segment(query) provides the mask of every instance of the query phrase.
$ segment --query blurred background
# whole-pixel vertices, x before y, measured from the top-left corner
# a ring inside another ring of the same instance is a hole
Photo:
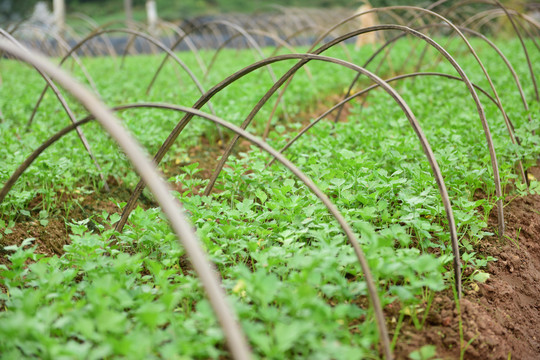
[[[214,15],[233,12],[248,13],[270,11],[273,6],[282,6],[328,8],[342,7],[355,9],[362,5],[364,1],[338,0],[274,0],[270,1],[256,0],[157,0],[153,1],[137,0],[53,0],[46,1],[39,0],[0,0],[0,22],[13,21],[18,21],[30,16],[36,12],[43,12],[45,8],[52,13],[55,6],[64,6],[67,13],[83,13],[93,18],[99,25],[115,20],[125,19],[126,14],[135,21],[144,21],[147,17],[147,3],[153,3],[161,19],[169,21],[194,17],[204,15]],[[540,5],[539,1],[525,1],[507,0],[502,2],[506,5],[517,10],[533,13],[539,11]],[[371,0],[370,4],[374,7],[393,5],[413,5],[426,6],[433,1],[411,0],[403,1],[381,0]],[[447,7],[459,1],[451,0],[444,3]]]
[[[238,36],[238,27],[246,31],[252,31],[260,46],[275,46],[282,39],[294,45],[309,45],[314,39],[315,34],[329,28],[356,13],[371,8],[398,5],[407,5],[432,8],[458,24],[476,23],[476,29],[487,35],[512,36],[513,28],[495,2],[460,0],[441,0],[437,1],[411,0],[393,1],[387,0],[270,0],[89,0],[0,0],[0,26],[24,45],[48,55],[59,56],[90,34],[103,30],[106,34],[94,38],[87,43],[85,55],[109,55],[129,49],[130,53],[146,53],[159,51],[139,37],[132,39],[123,29],[144,32],[166,45],[178,50],[189,50],[186,43],[175,45],[175,40],[183,33],[189,34],[199,48],[240,47],[249,47],[246,38]],[[540,23],[540,2],[527,0],[501,0],[506,6]],[[392,15],[379,12],[369,14],[358,21],[349,23],[342,31],[351,31],[361,26],[390,23],[395,23],[396,19]],[[408,10],[402,9],[394,12],[395,16],[406,18],[411,14]],[[452,18],[459,7],[459,18]]]

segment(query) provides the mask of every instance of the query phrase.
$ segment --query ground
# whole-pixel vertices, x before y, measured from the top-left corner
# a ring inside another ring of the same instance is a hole
[[[459,313],[454,304],[454,294],[449,290],[435,296],[432,307],[428,314],[424,328],[419,331],[411,324],[407,323],[401,331],[396,351],[396,357],[405,359],[410,352],[426,344],[436,345],[438,357],[445,359],[457,359],[460,355],[460,339],[466,344],[470,342],[464,353],[464,359],[540,359],[540,269],[540,195],[529,195],[525,197],[507,197],[505,204],[506,235],[502,240],[495,236],[485,238],[476,250],[486,256],[493,256],[497,260],[490,263],[486,271],[491,275],[484,284],[465,284],[465,290],[461,305],[462,336],[460,336]],[[497,217],[493,211],[489,218],[489,229],[497,229]],[[538,177],[540,168],[534,168],[530,171]]]
[[[505,201],[506,233],[502,240],[495,236],[485,238],[474,250],[487,256],[492,256],[497,260],[490,263],[486,272],[491,275],[484,284],[464,280],[464,294],[460,304],[460,312],[455,305],[454,294],[450,289],[434,295],[433,302],[427,314],[420,313],[419,320],[423,322],[423,316],[427,316],[421,329],[416,328],[410,318],[406,316],[399,332],[395,353],[397,359],[407,359],[410,353],[426,345],[435,345],[438,358],[457,359],[463,350],[463,359],[540,359],[540,261],[540,195],[529,195],[524,197],[509,196]],[[110,178],[111,192],[107,194],[101,193],[63,195],[63,201],[78,201],[79,205],[69,213],[49,219],[45,226],[36,220],[38,213],[19,221],[9,234],[4,234],[2,241],[4,245],[20,244],[25,238],[32,237],[36,239],[37,253],[49,256],[62,256],[62,246],[69,243],[69,231],[63,219],[81,220],[105,210],[110,213],[120,212],[116,202],[127,200],[131,191],[122,183]],[[208,178],[220,148],[216,147],[204,152],[194,150],[189,154],[193,161],[210,164],[201,174]],[[391,305],[385,309],[390,328],[394,333],[400,309]],[[496,215],[493,211],[489,217],[487,232],[497,228]],[[536,178],[540,178],[540,166],[529,170]],[[156,205],[147,199],[140,202],[144,207]],[[164,172],[169,176],[173,165],[164,167]],[[0,264],[9,264],[7,258],[1,256]],[[242,151],[247,150],[247,144],[240,143]],[[37,205],[40,199],[34,199]]]

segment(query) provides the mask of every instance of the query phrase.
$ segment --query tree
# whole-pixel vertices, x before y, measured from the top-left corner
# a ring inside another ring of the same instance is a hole
[[[16,0],[2,0],[0,3],[0,21],[14,21],[19,20],[29,15],[34,7],[38,0],[28,0],[24,1]]]

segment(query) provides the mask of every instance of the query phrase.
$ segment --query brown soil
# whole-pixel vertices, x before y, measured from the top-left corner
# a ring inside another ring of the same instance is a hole
[[[0,228],[0,264],[8,265],[10,263],[3,248],[12,245],[20,245],[26,238],[35,238],[31,246],[38,245],[34,253],[49,256],[60,256],[64,253],[63,246],[69,244],[70,222],[92,218],[97,222],[102,222],[98,215],[105,211],[109,214],[121,214],[122,210],[117,204],[128,200],[133,190],[121,181],[111,176],[107,180],[111,192],[93,191],[88,194],[80,191],[59,193],[57,195],[59,206],[52,209],[46,225],[39,223],[39,212],[43,207],[41,194],[29,203],[26,210],[30,211],[30,216],[21,216],[16,219],[16,225],[8,230]],[[163,165],[163,171],[167,178],[181,173],[181,167],[198,161],[202,171],[196,174],[197,178],[208,179],[211,175],[223,151],[222,144],[210,143],[206,137],[201,136],[201,144],[188,150],[188,162],[172,161]],[[155,207],[157,203],[141,194],[138,205],[144,208]],[[234,153],[249,151],[250,143],[241,138],[235,148]],[[176,185],[176,191],[186,191],[180,185]],[[93,223],[89,221],[88,226],[92,231]],[[63,203],[70,204],[70,207],[61,207]],[[179,153],[179,158],[186,155]]]
[[[200,144],[188,149],[187,154],[179,154],[175,159],[163,164],[163,173],[168,177],[170,177],[180,173],[180,168],[191,164],[197,162],[199,163],[199,168],[203,170],[198,173],[196,177],[206,179],[210,178],[219,158],[224,151],[224,148],[227,144],[229,140],[227,138],[225,145],[219,139],[217,143],[210,142],[206,136],[200,136]]]
[[[70,193],[57,193],[58,204],[69,203],[71,207],[62,207],[61,205],[56,208],[51,209],[51,213],[47,219],[47,223],[42,224],[39,220],[39,212],[42,208],[42,198],[40,194],[30,202],[27,208],[31,216],[22,216],[18,218],[15,226],[9,229],[1,229],[2,235],[0,242],[0,264],[9,264],[9,260],[4,255],[8,254],[2,248],[11,245],[20,245],[25,239],[34,238],[31,246],[37,245],[35,253],[47,256],[60,256],[64,253],[63,246],[69,244],[69,236],[70,232],[69,223],[93,217],[97,221],[101,221],[95,215],[105,211],[109,214],[121,213],[121,209],[117,206],[117,202],[126,201],[132,192],[121,182],[110,176],[108,180],[110,192],[104,192],[94,191],[89,194],[78,191]],[[142,198],[139,205],[145,208],[156,205],[150,200]],[[89,223],[90,229],[94,223]]]
[[[12,232],[4,235],[1,241],[2,247],[12,245],[19,245],[26,239],[31,238],[35,239],[32,245],[37,245],[36,253],[48,256],[60,255],[63,254],[63,246],[68,243],[68,234],[63,221],[58,220],[49,220],[46,226],[41,225],[38,221],[33,221],[17,224],[14,228],[10,229]],[[8,259],[3,256],[0,256],[0,264],[5,264],[9,263]],[[6,254],[5,250],[1,250],[1,254]]]
[[[444,359],[459,359],[462,347],[465,359],[540,359],[540,195],[530,195],[523,198],[507,199],[508,203],[505,207],[506,237],[501,240],[495,237],[486,238],[476,251],[487,256],[494,256],[497,260],[489,264],[487,271],[491,276],[486,282],[478,285],[464,281],[465,294],[461,302],[462,338],[459,329],[459,314],[454,303],[454,296],[450,290],[436,295],[431,309],[427,315],[426,324],[423,329],[417,331],[408,318],[400,332],[396,352],[396,359],[407,359],[411,351],[418,349],[425,345],[436,345],[438,357]],[[489,218],[489,228],[497,229],[497,217],[493,211]],[[391,315],[397,319],[397,308]]]

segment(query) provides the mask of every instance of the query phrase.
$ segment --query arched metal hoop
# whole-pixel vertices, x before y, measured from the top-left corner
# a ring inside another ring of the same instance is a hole
[[[290,140],[279,150],[280,154],[284,152],[289,148],[303,135],[307,132],[323,119],[334,111],[342,109],[343,105],[358,97],[366,94],[380,87],[380,84],[374,84],[366,88],[353,94],[348,94],[350,95],[333,106],[320,115]],[[463,79],[449,74],[433,72],[420,72],[414,73],[400,75],[384,80],[388,83],[409,78],[429,76],[435,76],[463,82]],[[484,95],[496,106],[500,109],[500,106],[496,100],[485,90],[475,84],[472,85]],[[276,159],[272,159],[267,165],[267,167],[272,165]]]
[[[249,141],[271,155],[288,169],[314,193],[323,203],[331,214],[339,224],[347,236],[349,243],[352,247],[359,262],[367,284],[369,298],[375,313],[381,343],[386,359],[392,359],[393,358],[390,346],[390,342],[384,316],[375,283],[364,254],[352,229],[337,208],[323,192],[314,184],[312,180],[308,177],[282,155],[266,143],[240,128],[212,115],[207,114],[199,110],[170,104],[146,103],[140,103],[117,107],[112,110],[121,110],[137,108],[153,108],[166,109],[184,112],[204,118],[224,127],[247,139]],[[63,129],[46,141],[39,147],[18,167],[0,192],[0,204],[19,177],[44,150],[65,135],[76,128],[95,119],[92,115]]]
[[[219,284],[219,280],[213,267],[206,257],[180,203],[170,194],[170,189],[167,184],[160,176],[156,168],[135,140],[100,100],[88,90],[76,82],[72,77],[37,54],[23,50],[3,40],[0,40],[0,49],[39,69],[61,85],[77,99],[99,122],[103,127],[115,140],[125,153],[137,171],[141,176],[159,203],[162,209],[170,221],[172,227],[186,251],[201,281],[221,325],[229,348],[235,359],[251,359],[251,352],[237,320],[226,299],[225,293]]]
[[[453,251],[455,284],[459,295],[461,298],[461,268],[458,239],[451,205],[443,178],[430,146],[418,122],[409,107],[394,89],[374,74],[360,67],[342,60],[311,54],[287,54],[264,60],[251,65],[230,76],[211,90],[195,104],[194,108],[199,108],[213,96],[235,81],[259,68],[274,62],[298,59],[302,65],[312,60],[319,60],[337,64],[365,74],[387,91],[398,104],[409,120],[412,127],[420,141],[425,154],[428,159],[442,198],[448,222]],[[191,119],[193,115],[187,114],[178,124],[155,155],[154,160],[159,163],[172,144]],[[135,208],[135,203],[144,187],[143,182],[138,183],[125,207],[121,217],[116,226],[116,230],[121,232],[131,212]],[[255,107],[250,116],[254,115],[254,110],[262,107],[261,102],[266,101],[277,88],[274,86]],[[298,70],[301,66],[294,66],[287,74],[291,73],[292,69]],[[240,128],[245,129],[247,119]],[[287,79],[284,74],[283,82]],[[233,140],[238,140],[237,135]]]

